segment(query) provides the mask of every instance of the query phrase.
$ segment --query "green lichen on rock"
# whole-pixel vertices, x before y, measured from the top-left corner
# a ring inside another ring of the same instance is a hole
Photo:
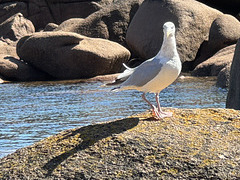
[[[7,179],[100,179],[179,179],[199,178],[208,179],[212,178],[221,179],[235,179],[240,178],[240,111],[228,109],[169,109],[174,112],[173,118],[168,118],[158,121],[154,120],[149,112],[144,113],[123,119],[110,122],[67,130],[38,142],[31,146],[17,150],[16,152],[5,157],[0,160],[0,179]]]

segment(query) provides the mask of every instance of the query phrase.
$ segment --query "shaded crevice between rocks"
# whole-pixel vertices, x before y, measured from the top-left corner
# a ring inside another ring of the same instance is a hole
[[[47,1],[49,0],[45,0],[45,2],[49,11],[49,12],[51,15],[54,21],[54,22],[58,22],[57,21],[52,10],[49,2]]]

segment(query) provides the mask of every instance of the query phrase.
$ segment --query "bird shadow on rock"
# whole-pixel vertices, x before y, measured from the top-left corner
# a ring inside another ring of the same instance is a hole
[[[160,120],[154,117],[149,117],[142,120],[143,121],[160,121]]]
[[[49,160],[43,167],[43,169],[47,171],[46,176],[47,177],[51,175],[54,170],[60,164],[71,156],[80,151],[84,150],[90,146],[94,145],[94,144],[103,139],[113,135],[114,134],[118,134],[133,128],[138,125],[139,121],[139,118],[127,118],[119,120],[118,120],[106,123],[100,124],[91,125],[70,130],[67,130],[64,136],[57,141],[58,142],[64,141],[73,137],[79,136],[79,140],[78,138],[79,143],[73,148]],[[58,147],[54,147],[52,148],[56,148]],[[66,146],[68,145],[67,143]]]

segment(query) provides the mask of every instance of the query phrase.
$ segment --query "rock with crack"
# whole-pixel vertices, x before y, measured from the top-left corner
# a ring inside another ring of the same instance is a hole
[[[69,19],[60,24],[54,31],[60,31],[73,32],[90,37],[108,39],[112,41],[117,42],[122,45],[126,47],[126,43],[125,39],[127,30],[130,22],[138,9],[139,5],[144,1],[142,0],[133,0],[129,1],[119,1],[105,5],[103,8],[85,18],[75,18]]]

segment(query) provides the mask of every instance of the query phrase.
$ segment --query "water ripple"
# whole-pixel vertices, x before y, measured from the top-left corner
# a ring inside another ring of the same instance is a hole
[[[100,87],[101,83],[77,83],[74,81],[57,81],[55,82],[44,82],[22,83],[0,84],[0,96],[1,100],[0,113],[0,157],[12,152],[17,149],[31,144],[41,139],[57,133],[65,129],[116,119],[142,112],[149,108],[141,99],[141,93],[136,91],[110,92],[110,88],[106,88]],[[220,108],[224,108],[227,93],[226,89],[217,88],[215,85],[215,79],[209,78],[187,78],[185,79],[180,79],[162,92],[160,98],[162,106],[169,106],[179,108],[208,108],[213,107]],[[153,102],[154,98],[151,93],[146,96]]]

